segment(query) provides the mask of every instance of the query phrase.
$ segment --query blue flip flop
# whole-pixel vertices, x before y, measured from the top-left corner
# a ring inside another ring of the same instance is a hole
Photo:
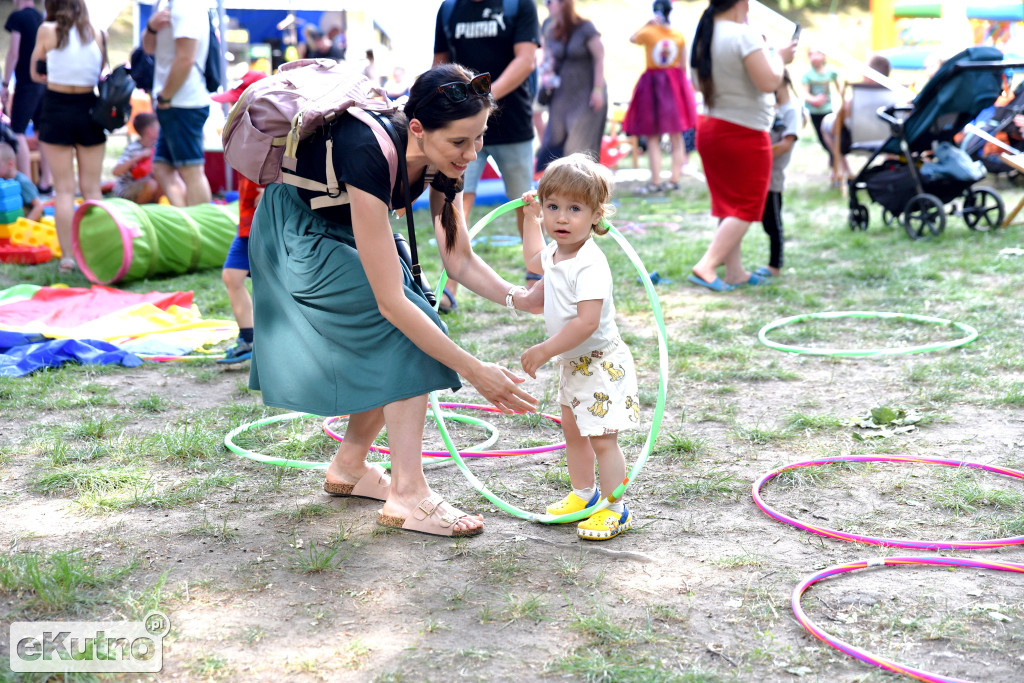
[[[745,284],[750,285],[761,285],[765,284],[770,280],[770,276],[766,277],[759,274],[755,272],[751,274]]]
[[[443,295],[447,296],[451,306],[446,306],[443,304],[438,305],[438,311],[443,314],[449,314],[457,308],[457,304],[455,296],[453,292],[447,288],[443,288]]]
[[[759,276],[763,278],[770,278],[775,277],[769,269],[768,266],[762,266],[753,271],[753,274]]]
[[[709,282],[692,273],[687,278],[688,281],[692,283],[709,289],[718,292],[723,292],[732,291],[736,286],[722,281],[720,277],[716,277],[714,281]]]

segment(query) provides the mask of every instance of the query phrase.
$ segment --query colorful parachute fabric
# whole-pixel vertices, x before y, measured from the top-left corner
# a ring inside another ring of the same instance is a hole
[[[151,292],[140,294],[97,285],[87,288],[16,286],[0,291],[0,376],[23,376],[43,367],[57,367],[68,361],[107,364],[118,363],[132,368],[148,358],[174,359],[187,356],[197,349],[232,338],[238,333],[234,321],[204,320],[192,300],[192,292]]]

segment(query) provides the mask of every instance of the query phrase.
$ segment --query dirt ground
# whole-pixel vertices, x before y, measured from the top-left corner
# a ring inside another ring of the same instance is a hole
[[[125,589],[143,590],[165,576],[161,607],[172,619],[161,680],[517,680],[566,677],[571,680],[764,681],[865,681],[886,677],[815,641],[793,618],[788,599],[799,578],[828,566],[886,556],[935,556],[929,552],[882,549],[810,535],[770,519],[751,502],[750,482],[785,463],[852,452],[850,434],[825,438],[815,434],[765,443],[737,436],[735,424],[777,428],[786,409],[842,414],[836,407],[896,404],[910,400],[900,376],[908,359],[830,361],[778,353],[777,362],[796,379],[759,382],[727,397],[716,397],[707,386],[671,386],[662,435],[684,434],[706,445],[691,455],[663,449],[647,463],[627,495],[638,525],[633,532],[605,544],[580,543],[571,527],[522,522],[480,499],[453,465],[428,467],[430,481],[445,497],[487,516],[486,534],[456,542],[407,533],[380,533],[372,501],[332,499],[320,491],[321,472],[271,468],[229,454],[211,459],[204,471],[239,475],[190,505],[91,515],[66,498],[39,495],[28,488],[38,464],[20,457],[3,470],[3,535],[16,550],[81,549],[106,567],[140,561]],[[893,649],[923,668],[970,680],[1015,681],[1024,669],[1024,576],[921,566],[856,572],[812,588],[804,606],[826,631],[873,622],[856,643]],[[877,533],[910,537],[951,525],[951,515],[927,501],[936,468],[920,467],[911,477],[899,464],[868,471],[850,469],[830,486],[766,486],[765,499],[808,523],[863,522],[860,511],[870,510],[893,526]],[[179,416],[258,399],[238,396],[244,370],[229,370],[202,376],[165,367],[126,370],[93,378],[126,407],[156,394],[175,407],[130,421],[126,433],[173,425]],[[949,422],[935,422],[902,437],[899,454],[1003,464],[1024,446],[1024,412],[963,406]],[[508,501],[538,512],[563,489],[546,477],[562,457],[557,453],[471,461],[472,470]],[[297,556],[330,543],[340,548],[336,569],[305,573]],[[558,439],[554,429],[500,423],[504,438]],[[918,620],[941,620],[957,619],[955,638],[911,632]],[[169,463],[157,476],[157,486],[169,485],[195,473]],[[993,562],[1024,560],[1019,548],[969,554]],[[5,418],[0,440],[18,441],[30,427]],[[0,614],[25,604],[11,595],[0,597]],[[728,403],[733,420],[703,419]],[[307,419],[299,429],[313,439],[320,425]],[[948,538],[970,538],[969,532],[951,528]],[[216,419],[213,429],[233,427],[230,420]],[[470,389],[457,400],[474,403]],[[984,618],[993,611],[1008,621]]]

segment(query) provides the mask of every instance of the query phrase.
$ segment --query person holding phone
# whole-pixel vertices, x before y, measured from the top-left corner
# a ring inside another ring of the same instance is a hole
[[[751,222],[761,220],[769,188],[772,164],[772,149],[768,132],[774,120],[774,94],[782,84],[786,65],[793,60],[796,43],[792,41],[778,49],[768,48],[760,31],[748,25],[749,0],[711,0],[698,24],[691,53],[691,63],[707,109],[707,115],[697,128],[697,148],[702,160],[711,198],[712,214],[719,219],[718,227],[706,252],[694,267],[688,281],[716,292],[729,291],[737,286],[763,284],[767,279],[747,271],[742,262],[740,244]],[[724,280],[715,270],[725,265]]]

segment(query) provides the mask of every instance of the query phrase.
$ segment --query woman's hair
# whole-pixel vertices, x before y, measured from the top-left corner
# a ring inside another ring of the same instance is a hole
[[[653,12],[658,15],[668,24],[670,14],[672,10],[672,5],[671,0],[656,0],[653,4]]]
[[[712,69],[711,46],[714,29],[714,16],[727,11],[737,4],[740,0],[709,0],[708,6],[703,13],[698,23],[693,42],[690,59],[691,66],[698,76],[698,84],[704,98],[705,106],[709,107],[713,105],[715,94],[715,89],[712,77]]]
[[[556,14],[552,15],[553,22],[551,32],[552,38],[558,41],[564,41],[568,39],[572,33],[583,21],[582,17],[576,12],[575,5],[575,0],[561,0],[560,5],[560,11]]]
[[[45,0],[46,20],[56,22],[57,49],[62,49],[68,45],[68,35],[72,27],[77,28],[82,43],[90,43],[94,37],[93,29],[89,18],[89,14],[84,0]]]
[[[455,82],[469,83],[475,74],[459,64],[442,64],[420,75],[413,84],[404,107],[404,114],[396,115],[394,122],[401,133],[408,135],[408,121],[414,118],[419,120],[425,132],[443,129],[452,122],[476,116],[481,110],[494,111],[496,103],[491,93],[484,96],[473,94],[461,102],[452,102],[444,93],[437,93],[438,87]],[[441,222],[446,235],[447,251],[451,250],[457,239],[457,225],[455,217],[454,198],[463,188],[463,178],[452,179],[438,172],[430,183],[433,188],[444,194],[445,200],[441,215]]]
[[[610,170],[594,161],[591,157],[582,153],[575,153],[551,162],[545,170],[538,184],[538,196],[541,202],[550,195],[558,194],[579,202],[600,213],[603,218],[608,218],[616,212],[611,202],[614,185],[614,179]],[[608,231],[600,221],[593,229],[597,234],[602,235]]]

